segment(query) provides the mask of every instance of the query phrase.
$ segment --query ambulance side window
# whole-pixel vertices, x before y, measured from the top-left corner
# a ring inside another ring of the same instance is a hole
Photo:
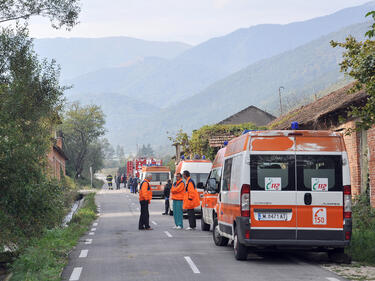
[[[223,177],[223,182],[222,191],[226,191],[230,190],[232,167],[232,158],[225,160],[224,170]]]
[[[337,155],[297,155],[297,180],[298,190],[303,191],[343,191],[342,180],[342,165],[341,156]]]
[[[295,155],[250,155],[251,181],[250,185],[252,190],[272,191],[279,192],[277,191],[295,190]]]
[[[233,156],[232,164],[231,179],[230,183],[231,183],[230,189],[233,190],[240,190],[241,186],[241,177],[243,157],[242,155],[238,155],[234,157]]]

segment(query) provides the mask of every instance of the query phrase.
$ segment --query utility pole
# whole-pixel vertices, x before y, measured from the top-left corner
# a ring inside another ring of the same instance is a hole
[[[281,93],[281,89],[285,90],[283,89],[286,89],[282,86],[280,86],[279,89],[279,94],[280,108],[280,117],[283,113],[282,104]]]
[[[90,166],[90,170],[91,182],[91,188],[93,188],[93,173],[92,166]]]

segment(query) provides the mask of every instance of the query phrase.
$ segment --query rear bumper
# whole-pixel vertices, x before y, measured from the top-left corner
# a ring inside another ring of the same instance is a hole
[[[290,239],[290,235],[295,237],[296,230],[258,230],[251,229],[249,219],[248,217],[237,217],[236,222],[238,238],[241,244],[248,246],[275,246],[306,247],[313,248],[317,247],[334,248],[346,247],[350,244],[350,240],[345,240],[345,232],[351,231],[351,221],[346,223],[344,230],[337,231],[327,230],[320,230],[300,231],[297,235],[300,239]],[[246,232],[249,232],[249,238],[246,238]]]
[[[152,190],[152,196],[155,197],[164,197],[164,191],[160,190],[161,191],[157,190]]]

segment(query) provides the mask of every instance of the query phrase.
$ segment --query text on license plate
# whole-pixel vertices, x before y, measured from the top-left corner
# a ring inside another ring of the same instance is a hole
[[[258,213],[258,220],[261,221],[287,221],[287,213]]]
[[[150,188],[154,189],[157,189],[157,186],[153,186]]]

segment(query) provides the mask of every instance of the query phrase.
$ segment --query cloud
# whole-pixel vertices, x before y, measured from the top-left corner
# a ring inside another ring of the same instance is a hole
[[[232,2],[232,0],[213,0],[213,4],[216,9],[222,9],[226,7],[226,6]]]

